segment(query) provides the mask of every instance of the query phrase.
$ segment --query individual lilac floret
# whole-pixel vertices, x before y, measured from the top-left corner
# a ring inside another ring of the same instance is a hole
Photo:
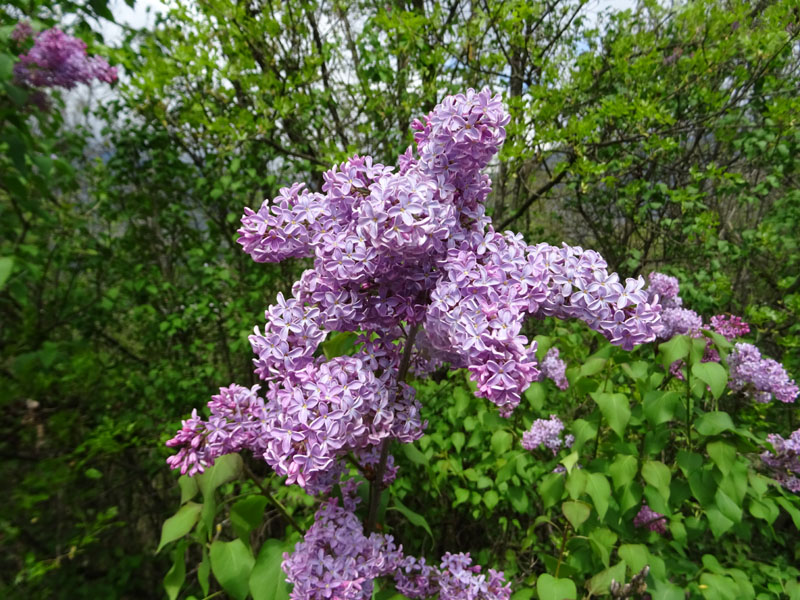
[[[531,451],[535,450],[542,444],[556,455],[562,445],[568,448],[572,446],[574,439],[573,435],[568,435],[562,440],[560,435],[564,428],[564,425],[556,415],[551,415],[549,420],[541,419],[536,419],[529,430],[523,434],[522,447]]]
[[[732,315],[720,315],[711,316],[710,323],[712,330],[726,338],[729,342],[750,332],[749,324],[743,321],[741,317]]]
[[[800,457],[800,428],[792,433],[787,440],[776,434],[767,435],[767,441],[773,446],[775,453],[766,450],[761,456],[762,460],[772,471],[773,478],[787,489],[795,493],[800,493]]]
[[[100,56],[89,57],[86,52],[86,45],[82,40],[68,35],[56,27],[33,35],[34,39],[33,47],[25,54],[19,55],[19,60],[14,66],[14,73],[18,82],[33,87],[61,87],[72,90],[78,83],[89,83],[93,78],[110,84],[117,79],[117,71],[115,67],[110,67],[106,60]],[[19,37],[27,33],[29,28],[19,29]]]
[[[647,289],[650,303],[656,301],[656,296],[663,309],[681,307],[682,301],[679,295],[679,283],[677,278],[657,272],[651,272],[649,276],[650,285]]]
[[[727,359],[730,370],[729,387],[735,391],[742,391],[753,398],[758,402],[765,403],[770,401],[773,396],[778,400],[785,403],[794,403],[799,393],[798,386],[791,380],[781,364],[772,359],[762,357],[757,347],[747,343],[737,343]]]
[[[640,510],[634,519],[633,523],[635,527],[646,527],[650,530],[663,535],[667,532],[666,520],[665,516],[652,510],[647,504],[643,504]]]
[[[553,346],[547,352],[544,359],[541,364],[541,368],[542,378],[546,377],[552,380],[560,390],[565,390],[569,388],[569,383],[565,375],[566,363],[559,358],[559,350]]]

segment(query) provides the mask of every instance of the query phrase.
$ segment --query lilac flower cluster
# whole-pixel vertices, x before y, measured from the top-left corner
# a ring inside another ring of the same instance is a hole
[[[651,531],[657,532],[661,535],[667,534],[666,518],[665,516],[652,510],[647,504],[643,504],[640,510],[633,521],[634,526],[639,528],[646,527]]]
[[[544,359],[541,364],[541,375],[540,379],[548,378],[552,380],[560,390],[565,390],[569,388],[569,383],[566,378],[565,373],[566,367],[566,363],[559,358],[559,351],[556,347],[552,347],[547,352]]]
[[[774,434],[767,435],[767,441],[773,446],[775,453],[766,450],[761,456],[764,463],[771,469],[773,478],[790,491],[800,494],[800,457],[800,428],[792,433],[788,439],[784,439],[780,435]]]
[[[508,600],[510,596],[510,585],[504,581],[503,573],[489,569],[488,577],[480,573],[481,566],[472,566],[469,554],[445,554],[439,567],[427,565],[424,558],[403,555],[401,547],[396,546],[392,536],[372,533],[368,538],[354,512],[358,500],[355,496],[355,480],[350,480],[342,485],[344,506],[340,507],[336,498],[325,501],[316,513],[315,522],[295,548],[293,554],[285,553],[282,567],[293,587],[291,598],[298,600],[362,600],[372,597],[373,580],[378,577],[393,577],[398,591],[410,598],[425,598],[437,595],[440,600]]]
[[[731,341],[737,337],[741,337],[750,332],[749,324],[743,321],[741,317],[733,315],[724,315],[720,314],[711,317],[710,321],[711,329],[717,333],[723,336],[726,340]]]
[[[14,73],[18,82],[33,87],[61,87],[72,90],[78,83],[88,83],[94,79],[112,84],[117,78],[117,67],[111,67],[103,57],[97,56],[89,57],[86,52],[86,45],[82,40],[68,35],[55,27],[35,34],[28,23],[20,23],[11,35],[19,44],[32,37],[35,42],[28,52],[20,55],[19,60],[14,66]]]
[[[771,359],[762,358],[760,351],[754,345],[738,342],[727,359],[730,370],[728,385],[733,391],[742,391],[761,403],[769,402],[773,396],[782,402],[793,403],[798,395],[798,387],[790,378],[781,364]],[[668,339],[675,335],[689,335],[696,338],[702,337],[702,330],[710,329],[723,336],[729,341],[749,333],[750,327],[741,317],[730,315],[716,315],[710,318],[710,326],[704,325],[702,318],[693,311],[683,308],[677,279],[655,272],[650,274],[649,300],[653,302],[660,301],[663,307],[662,318],[663,329],[657,336],[662,339]],[[702,362],[720,362],[720,356],[708,338]],[[670,373],[683,381],[683,361],[677,361],[670,366]]]
[[[407,443],[419,438],[424,428],[414,390],[403,381],[409,367],[422,374],[446,361],[453,368],[467,367],[479,393],[494,402],[507,417],[519,402],[521,393],[540,376],[533,343],[520,333],[525,316],[580,319],[624,349],[653,340],[660,327],[660,304],[649,301],[643,278],[621,281],[597,252],[569,246],[527,245],[521,235],[495,232],[484,209],[491,182],[482,171],[503,143],[509,118],[498,95],[471,91],[446,98],[422,121],[414,121],[417,158],[410,149],[399,158],[397,170],[356,155],[324,174],[321,193],[310,192],[300,183],[282,189],[277,199],[265,201],[258,210],[245,209],[238,243],[258,262],[276,262],[290,258],[312,258],[313,264],[293,286],[291,297],[280,296],[266,311],[266,324],[250,335],[256,373],[268,385],[264,395],[233,384],[209,402],[211,417],[206,422],[193,413],[169,444],[179,450],[168,464],[190,474],[200,472],[222,453],[248,449],[262,458],[279,474],[313,494],[330,490],[353,461],[372,485],[390,484],[396,470],[384,450],[392,440]],[[411,597],[434,593],[443,599],[508,598],[509,591],[500,574],[481,575],[467,555],[446,555],[438,569],[410,557],[401,561],[390,537],[363,537],[349,508],[326,503],[308,537],[285,564],[298,598],[367,596],[373,577],[394,572],[400,591]],[[353,354],[326,359],[317,351],[329,332],[360,332]],[[565,384],[558,355],[550,355],[545,367],[561,386]],[[528,442],[557,450],[552,434]]]
[[[793,403],[797,398],[799,391],[795,381],[791,380],[782,365],[773,359],[763,358],[757,347],[747,343],[737,343],[727,359],[730,370],[729,387],[735,391],[743,391],[758,402],[765,403],[769,402],[773,396],[778,400],[785,403]]]
[[[549,449],[556,455],[559,449],[563,446],[567,448],[571,447],[574,442],[574,436],[568,434],[562,441],[560,434],[564,429],[564,425],[560,419],[555,415],[551,415],[549,419],[537,419],[532,425],[530,429],[523,434],[523,438],[521,444],[523,448],[532,451],[537,449],[542,445]]]

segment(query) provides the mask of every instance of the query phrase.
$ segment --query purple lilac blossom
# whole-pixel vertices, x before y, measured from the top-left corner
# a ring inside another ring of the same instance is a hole
[[[781,364],[772,359],[762,357],[757,347],[747,343],[737,343],[727,359],[730,370],[729,387],[735,391],[741,391],[754,398],[757,402],[766,403],[770,401],[773,396],[778,400],[785,403],[793,403],[798,395],[798,387],[795,382],[791,380]]]
[[[552,380],[560,390],[565,390],[569,388],[569,383],[565,375],[566,363],[559,358],[559,350],[553,346],[547,352],[544,359],[541,364],[541,379],[548,378]]]
[[[532,425],[530,429],[523,434],[523,438],[521,444],[523,448],[532,451],[537,449],[542,445],[549,449],[556,455],[558,451],[563,445],[568,448],[574,443],[574,437],[568,434],[562,441],[560,434],[564,429],[564,425],[560,419],[555,415],[551,415],[549,419],[537,419]]]
[[[333,598],[339,600],[366,600],[372,596],[373,580],[377,577],[394,577],[398,591],[410,598],[425,598],[437,595],[442,600],[507,600],[510,596],[510,585],[504,581],[503,573],[489,569],[487,576],[480,573],[481,567],[472,565],[469,554],[445,554],[439,567],[427,565],[424,559],[404,555],[391,536],[374,533],[367,537],[354,511],[359,500],[355,495],[356,481],[350,480],[342,484],[343,506],[339,506],[337,497],[323,502],[316,514],[314,523],[292,553],[285,553],[282,567],[293,587],[291,597],[295,600],[320,600]]]
[[[652,510],[647,504],[643,504],[640,510],[634,519],[633,523],[635,527],[646,527],[651,531],[657,532],[661,535],[665,535],[667,531],[665,516]]]
[[[657,272],[651,272],[649,275],[650,285],[648,288],[649,302],[659,302],[663,309],[681,307],[682,301],[679,295],[679,283],[677,278]]]
[[[787,440],[776,434],[767,435],[767,440],[773,447],[775,452],[765,451],[761,456],[762,460],[772,472],[773,478],[791,492],[800,493],[800,456],[800,428],[792,433]]]
[[[750,332],[749,324],[743,321],[741,317],[732,315],[724,315],[720,314],[711,317],[710,321],[711,329],[726,338],[726,340],[731,341],[737,337],[741,337]]]
[[[117,67],[111,67],[103,57],[97,56],[89,57],[86,52],[86,45],[82,40],[68,35],[56,27],[33,35],[34,44],[28,52],[19,56],[19,60],[14,66],[14,73],[18,82],[33,87],[61,87],[72,90],[78,83],[89,83],[93,78],[110,84],[117,79]],[[21,24],[16,31],[20,37],[29,32],[29,28]]]

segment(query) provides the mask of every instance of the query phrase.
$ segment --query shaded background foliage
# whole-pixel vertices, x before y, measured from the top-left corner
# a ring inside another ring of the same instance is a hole
[[[15,1],[0,9],[0,316],[1,477],[12,484],[0,520],[0,588],[6,597],[152,597],[170,563],[155,554],[162,522],[178,499],[173,477],[165,470],[163,442],[183,415],[228,381],[253,384],[247,333],[279,290],[287,290],[304,265],[255,265],[237,248],[235,230],[244,205],[254,207],[296,179],[318,189],[328,166],[356,152],[390,164],[411,143],[410,124],[448,93],[486,85],[504,94],[512,114],[506,146],[492,169],[491,213],[498,226],[522,231],[528,240],[593,246],[625,275],[661,270],[680,277],[684,299],[702,313],[734,311],[759,327],[758,343],[796,375],[800,372],[800,304],[798,148],[800,137],[798,86],[800,17],[793,2],[701,1],[667,7],[650,0],[597,21],[584,0],[319,1],[176,2],[151,31],[127,31],[120,47],[104,47],[97,19],[114,19],[105,3]],[[35,19],[43,27],[62,24],[125,70],[111,99],[87,107],[88,120],[63,121],[68,104],[55,92],[51,111],[39,112],[10,76],[16,52],[9,33],[21,18]],[[460,548],[500,557],[519,550],[510,538],[485,539],[479,520],[499,513],[455,509],[433,473],[398,483],[440,495],[444,529]],[[448,390],[419,390],[432,416],[465,384],[455,381]],[[258,535],[280,538],[283,526],[271,522]],[[589,337],[572,332],[577,359]],[[502,497],[520,512],[524,501]],[[444,424],[439,438],[453,440]]]

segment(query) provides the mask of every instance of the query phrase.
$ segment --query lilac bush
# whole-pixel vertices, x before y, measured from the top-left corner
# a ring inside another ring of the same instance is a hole
[[[524,433],[521,444],[523,448],[533,451],[543,445],[547,448],[552,451],[554,456],[563,445],[568,448],[572,446],[574,439],[573,435],[568,435],[562,440],[560,435],[564,428],[563,422],[555,415],[551,415],[549,419],[536,419],[529,430]]]
[[[275,472],[313,494],[326,493],[347,474],[346,459],[357,464],[370,482],[368,514],[363,531],[354,514],[355,504],[326,501],[305,538],[283,564],[297,598],[368,597],[374,577],[394,574],[399,589],[413,598],[437,593],[440,598],[508,598],[509,590],[501,573],[480,574],[467,555],[446,555],[436,570],[411,556],[402,558],[390,537],[372,535],[380,490],[392,481],[389,442],[409,443],[421,437],[424,427],[414,389],[404,381],[410,369],[419,375],[443,365],[467,369],[479,395],[492,401],[505,417],[519,404],[521,393],[545,371],[563,387],[563,364],[554,353],[538,365],[535,346],[520,332],[525,317],[577,318],[624,350],[654,340],[661,327],[659,300],[649,297],[642,278],[621,281],[597,252],[569,246],[528,245],[520,234],[495,232],[484,205],[492,183],[482,171],[503,144],[508,117],[499,96],[471,90],[445,99],[422,121],[414,121],[416,145],[399,157],[397,170],[356,155],[325,174],[321,192],[311,192],[299,183],[282,189],[275,201],[266,200],[258,210],[245,209],[238,243],[258,262],[276,262],[289,258],[311,258],[314,263],[293,286],[291,298],[281,296],[266,310],[266,324],[250,335],[256,373],[267,385],[264,393],[232,384],[209,402],[211,418],[203,422],[195,411],[168,445],[178,449],[169,466],[190,474],[200,472],[222,454],[247,449],[267,462]],[[327,360],[317,350],[331,332],[359,332],[354,353]],[[554,450],[558,424],[544,426],[537,440]]]

